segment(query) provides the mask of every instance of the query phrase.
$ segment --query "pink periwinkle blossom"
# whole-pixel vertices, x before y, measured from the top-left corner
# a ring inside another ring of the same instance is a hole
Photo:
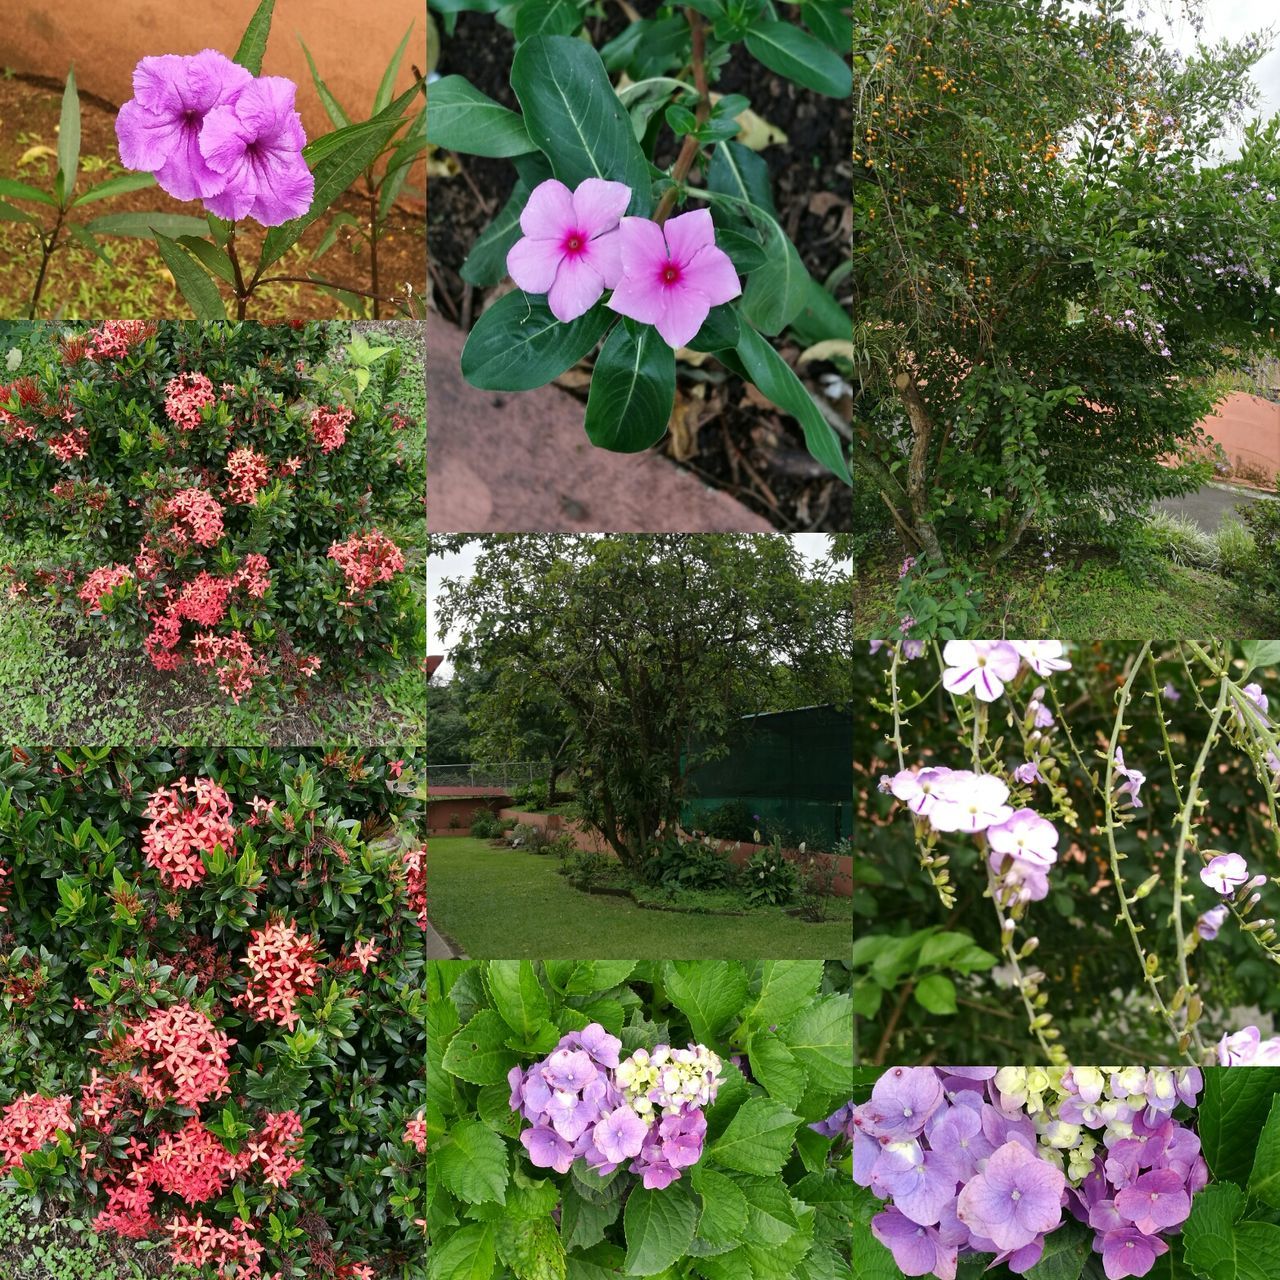
[[[522,234],[507,255],[507,268],[517,286],[529,294],[546,294],[550,310],[562,323],[571,321],[590,311],[606,289],[616,288],[621,272],[619,221],[631,198],[631,188],[622,183],[593,178],[584,180],[572,193],[563,183],[551,178],[535,186],[519,217]]]
[[[1239,853],[1232,852],[1214,856],[1200,871],[1200,878],[1205,885],[1224,896],[1232,896],[1249,878],[1249,869],[1244,859]]]
[[[665,342],[673,348],[685,347],[697,335],[713,306],[724,304],[741,294],[741,284],[729,256],[716,246],[711,213],[703,208],[678,215],[661,225],[647,218],[623,217],[620,225],[622,273],[608,305],[612,310],[642,323],[654,325]]]
[[[945,689],[954,694],[972,692],[980,701],[993,702],[1003,694],[1005,686],[1017,676],[1021,661],[1018,651],[1011,643],[1004,641],[981,641],[951,640],[943,648],[944,671],[942,682]]]

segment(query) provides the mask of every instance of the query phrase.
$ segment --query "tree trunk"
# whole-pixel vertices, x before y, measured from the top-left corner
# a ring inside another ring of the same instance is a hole
[[[904,369],[894,376],[894,384],[907,412],[913,435],[913,445],[908,463],[907,492],[912,512],[912,523],[922,550],[933,562],[943,564],[942,550],[928,512],[929,500],[929,463],[933,432],[933,423],[927,408],[911,375]]]

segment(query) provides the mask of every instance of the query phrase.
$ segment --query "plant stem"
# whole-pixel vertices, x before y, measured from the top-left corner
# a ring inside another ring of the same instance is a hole
[[[246,288],[236,248],[236,229],[233,221],[228,234],[227,245],[227,253],[232,265],[235,282],[236,308],[236,319],[242,321],[246,319],[247,311],[247,302],[252,290],[252,285]]]
[[[698,98],[695,108],[695,114],[699,127],[705,122],[710,112],[710,98],[705,62],[705,33],[700,15],[691,8],[685,8],[685,15],[690,27],[692,46],[691,62]],[[654,214],[654,221],[660,225],[669,217],[674,208],[678,193],[687,179],[699,151],[699,142],[695,132],[686,136],[671,173],[672,186],[665,191]]]
[[[370,292],[372,317],[375,321],[380,318],[379,304],[380,300],[380,288],[378,250],[380,234],[379,219],[379,193],[370,173],[366,177],[370,210]]]
[[[53,230],[47,240],[41,235],[42,260],[27,313],[27,320],[35,320],[40,297],[46,280],[49,264],[55,251],[65,216],[65,210],[59,208]]]

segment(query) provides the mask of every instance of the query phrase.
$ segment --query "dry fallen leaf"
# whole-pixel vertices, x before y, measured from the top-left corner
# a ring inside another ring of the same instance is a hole
[[[669,454],[678,461],[688,461],[699,454],[697,441],[698,431],[703,420],[705,405],[705,387],[697,384],[687,393],[678,386],[668,427],[671,439]]]
[[[29,148],[19,157],[17,164],[19,168],[23,167],[42,157],[57,158],[57,151],[53,148],[40,143]]]
[[[753,151],[760,151],[769,146],[786,144],[789,138],[784,131],[766,120],[751,109],[747,109],[734,118],[741,125],[736,140]]]
[[[809,212],[819,217],[823,217],[833,209],[847,204],[847,199],[831,192],[817,192],[810,196],[807,205]]]
[[[807,348],[799,355],[797,363],[802,364],[820,360],[834,360],[842,358],[852,363],[856,358],[853,340],[832,339],[822,341]]]
[[[455,158],[447,152],[442,151],[429,143],[427,147],[427,174],[429,178],[449,178],[456,177],[459,172],[459,167]]]

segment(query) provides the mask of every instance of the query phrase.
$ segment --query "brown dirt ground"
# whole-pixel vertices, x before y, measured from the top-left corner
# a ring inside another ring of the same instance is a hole
[[[808,456],[799,427],[711,360],[698,368],[681,365],[674,425],[663,446],[671,457],[706,482],[732,494],[783,530],[843,530],[851,526],[851,491]],[[851,120],[849,103],[810,93],[767,72],[739,47],[714,89],[746,94],[756,112],[788,135],[787,145],[768,147],[762,154],[769,165],[782,222],[813,276],[821,282],[848,260],[851,219]],[[433,299],[443,315],[468,330],[483,307],[483,298],[458,275],[470,246],[506,200],[514,181],[514,167],[507,161],[457,155],[457,177],[431,178],[428,211],[428,257]],[[508,79],[513,46],[511,34],[486,15],[461,13],[454,34],[443,36],[439,73],[461,73],[486,94],[517,110]],[[589,21],[593,43],[598,47],[624,25],[618,9],[610,6],[608,18]],[[584,398],[589,375],[579,366],[559,382]],[[642,0],[634,6],[642,16],[656,9],[656,0]],[[807,379],[829,367],[814,364],[800,370]],[[836,297],[850,306],[847,286],[839,284]],[[794,362],[798,348],[784,344],[783,355]]]
[[[110,273],[87,248],[72,240],[55,254],[40,309],[41,315],[71,318],[190,316],[190,312],[158,254],[142,238],[105,236],[101,241],[116,266]],[[51,183],[56,161],[40,153],[18,163],[35,146],[56,147],[62,86],[25,77],[0,78],[0,173],[45,189]],[[410,192],[396,206],[379,249],[381,290],[403,300],[407,281],[420,298],[426,285],[422,239],[423,201]],[[329,219],[320,219],[272,273],[304,276],[313,272],[344,287],[369,288],[368,250],[344,228],[335,244],[314,264],[309,257],[324,236]],[[76,189],[78,195],[99,180],[121,173],[114,129],[115,107],[81,90],[81,169]],[[0,221],[0,317],[22,317],[39,265],[39,256],[28,246],[26,227]],[[272,285],[254,296],[248,318],[265,322],[350,316],[345,305],[311,285]],[[83,222],[106,213],[155,211],[200,215],[199,204],[178,202],[155,187],[86,205],[78,216]],[[264,231],[256,228],[242,233],[242,261],[255,261]],[[348,194],[336,206],[358,218],[367,212],[367,202]]]

